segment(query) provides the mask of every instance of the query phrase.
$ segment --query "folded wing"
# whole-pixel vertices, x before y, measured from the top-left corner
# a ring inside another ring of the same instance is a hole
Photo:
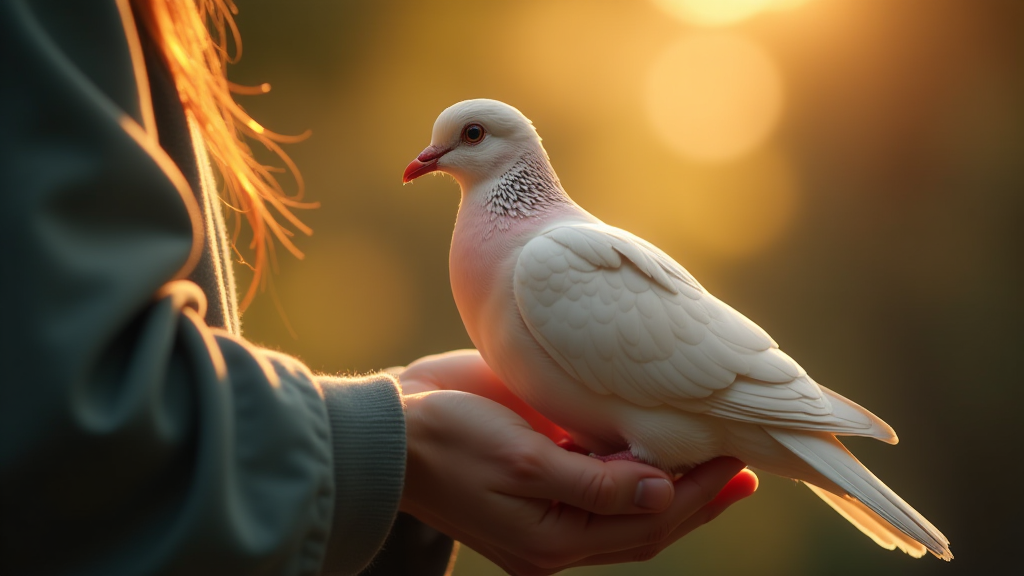
[[[625,231],[602,224],[577,224],[554,227],[527,243],[517,260],[514,282],[515,297],[522,316],[531,333],[561,367],[599,394],[614,394],[641,406],[671,405],[680,409],[746,422],[847,435],[871,436],[894,444],[897,438],[891,428],[864,408],[815,383],[797,363],[782,351],[764,330],[707,292],[684,268],[655,246]]]

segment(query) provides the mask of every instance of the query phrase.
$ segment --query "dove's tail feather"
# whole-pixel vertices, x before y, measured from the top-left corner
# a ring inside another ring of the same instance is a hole
[[[857,500],[849,496],[838,496],[812,484],[804,483],[817,495],[856,527],[882,547],[891,550],[898,548],[915,558],[921,558],[927,550],[925,546],[897,529]]]
[[[775,428],[764,427],[770,435],[847,494],[830,494],[818,486],[809,486],[830,505],[878,544],[889,549],[897,547],[915,557],[920,557],[926,549],[936,556],[947,561],[952,559],[948,540],[942,533],[869,471],[833,435],[792,431]]]

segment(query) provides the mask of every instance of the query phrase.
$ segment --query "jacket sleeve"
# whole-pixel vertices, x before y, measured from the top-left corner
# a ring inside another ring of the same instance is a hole
[[[0,366],[0,574],[286,574],[355,573],[373,557],[395,517],[403,480],[405,452],[404,418],[397,383],[387,375],[350,380],[314,377],[297,359],[261,348],[203,324],[205,297],[196,285],[183,279],[199,241],[194,199],[175,167],[140,129],[132,102],[139,99],[115,2],[36,3],[0,0],[0,246]],[[68,53],[68,41],[91,47],[87,55]]]

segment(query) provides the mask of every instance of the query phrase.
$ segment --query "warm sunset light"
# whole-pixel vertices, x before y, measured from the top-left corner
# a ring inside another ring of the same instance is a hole
[[[800,188],[792,164],[783,151],[768,147],[730,164],[707,164],[690,167],[661,191],[657,198],[661,209],[646,216],[653,228],[666,237],[676,237],[687,253],[716,259],[744,257],[767,250],[793,223],[799,207]]]
[[[782,11],[798,8],[810,2],[810,0],[775,0],[767,7],[769,10]]]
[[[783,84],[776,65],[767,52],[751,40],[728,34],[688,36],[668,48],[654,63],[650,70],[647,85],[647,110],[653,127],[664,142],[679,154],[695,160],[712,162],[729,160],[745,154],[764,141],[778,122],[783,104]]]
[[[809,0],[653,0],[654,4],[667,13],[687,23],[705,26],[725,26],[737,23],[764,11],[790,9],[805,4]]]
[[[653,0],[656,5],[666,12],[677,18],[689,23],[708,26],[719,26],[733,24],[754,15],[772,4],[774,0]]]
[[[288,302],[306,302],[312,299],[330,304],[322,307],[292,306],[286,309],[291,324],[305,345],[304,360],[316,370],[337,361],[338,350],[354,351],[358,354],[368,355],[381,346],[393,345],[407,337],[405,331],[393,327],[415,325],[417,299],[401,255],[358,233],[349,233],[339,236],[324,235],[305,255],[312,266],[297,267],[294,272],[277,280],[281,298]],[[361,330],[353,331],[347,327],[359,325]]]
[[[674,223],[686,238],[688,245],[719,257],[746,256],[766,249],[781,236],[793,221],[798,207],[799,194],[798,183],[789,160],[780,150],[768,148],[728,166],[715,165],[689,172],[687,177],[679,182],[679,189],[670,203],[674,208],[661,213],[672,214]]]
[[[363,374],[448,350],[472,347],[449,277],[450,248],[462,195],[450,175],[425,176],[403,187],[403,170],[430,142],[439,112],[464,99],[491,98],[513,105],[533,122],[565,192],[591,215],[653,243],[688,270],[707,290],[764,328],[818,382],[876,412],[900,433],[900,446],[850,437],[848,449],[951,539],[959,556],[951,563],[881,549],[804,486],[765,472],[757,493],[643,563],[571,568],[571,576],[726,575],[756,573],[795,576],[886,574],[1003,575],[1019,529],[1012,515],[997,515],[1017,492],[1014,477],[996,469],[1019,432],[1019,403],[1007,402],[1017,371],[1011,360],[1021,347],[1019,300],[1024,139],[1024,2],[866,2],[862,0],[565,0],[553,2],[407,3],[399,10],[380,2],[239,2],[246,56],[229,73],[240,102],[266,132],[314,133],[308,141],[286,147],[307,181],[307,199],[323,206],[301,216],[316,234],[295,239],[305,261],[279,250],[273,285],[297,339],[291,335],[268,289],[244,315],[243,332],[254,343],[297,356],[318,372]],[[464,542],[452,576],[503,576],[510,570]],[[279,159],[255,146],[260,162],[281,167]],[[247,287],[253,272],[238,262],[239,286]],[[950,461],[962,462],[962,474],[945,474]],[[273,92],[257,95],[262,82],[273,82]]]

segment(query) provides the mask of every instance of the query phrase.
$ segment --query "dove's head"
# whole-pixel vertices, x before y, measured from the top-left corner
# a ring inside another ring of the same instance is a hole
[[[476,184],[497,178],[525,154],[533,153],[546,158],[541,140],[529,119],[515,108],[499,101],[487,99],[474,99],[457,103],[444,110],[435,121],[430,145],[406,168],[402,183],[407,183],[424,174],[437,171],[450,174],[459,182],[464,192],[473,188]]]

